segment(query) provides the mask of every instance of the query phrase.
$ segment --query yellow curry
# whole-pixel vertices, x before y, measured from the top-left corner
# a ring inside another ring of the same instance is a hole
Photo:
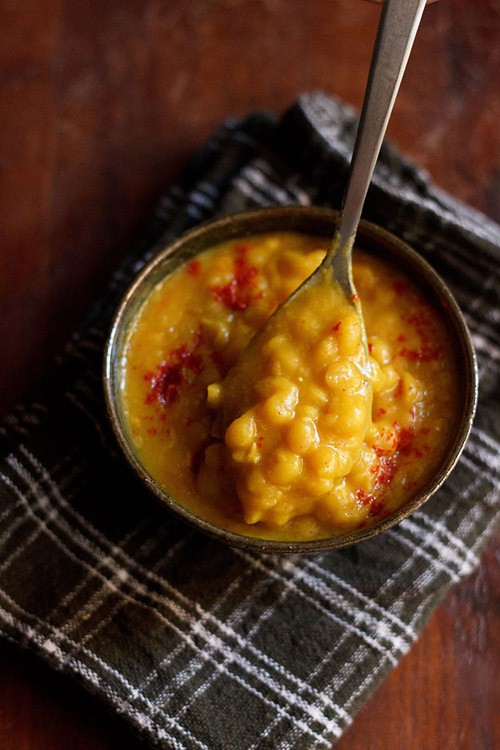
[[[362,306],[369,352],[363,359],[362,330],[349,302],[331,302],[331,285],[318,284],[298,315],[292,307],[276,329],[266,326],[266,337],[252,363],[255,371],[251,389],[229,374],[239,355],[274,310],[318,267],[326,252],[326,239],[291,233],[277,233],[224,243],[194,258],[158,285],[140,310],[129,337],[125,356],[123,401],[129,432],[138,455],[150,475],[186,508],[217,526],[247,535],[291,541],[325,537],[377,522],[410,499],[429,479],[446,450],[453,425],[448,417],[457,401],[454,359],[439,315],[407,277],[378,258],[354,250],[354,278]],[[230,403],[231,420],[223,418]]]

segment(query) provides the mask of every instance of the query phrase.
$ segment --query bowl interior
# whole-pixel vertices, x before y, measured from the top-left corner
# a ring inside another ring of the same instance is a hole
[[[330,537],[308,541],[279,541],[246,536],[215,527],[180,504],[146,471],[137,454],[127,430],[122,400],[125,351],[131,326],[142,306],[155,286],[174,270],[189,259],[221,242],[274,231],[293,231],[332,238],[338,214],[332,210],[307,207],[288,207],[252,211],[218,220],[198,227],[170,245],[145,267],[126,292],[117,310],[106,346],[104,372],[104,387],[108,412],[115,435],[126,458],[136,474],[164,505],[203,532],[232,545],[269,552],[317,552],[356,543],[373,536],[396,524],[412,513],[431,497],[445,480],[457,462],[469,434],[477,400],[477,367],[469,334],[463,317],[452,295],[435,271],[410,247],[384,230],[372,224],[361,222],[355,244],[365,252],[379,256],[408,275],[440,313],[452,343],[461,384],[461,400],[455,416],[455,429],[447,451],[432,479],[409,501],[388,517],[376,524]]]

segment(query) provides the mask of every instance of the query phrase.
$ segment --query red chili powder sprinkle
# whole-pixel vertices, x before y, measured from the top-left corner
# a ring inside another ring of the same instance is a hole
[[[377,463],[369,470],[379,487],[386,487],[392,482],[397,468],[396,455],[398,452],[404,455],[408,455],[411,451],[413,442],[415,435],[413,428],[400,428],[398,421],[393,423],[396,433],[390,447],[387,449],[380,448],[373,446],[373,449],[378,458]],[[418,452],[415,453],[419,457]]]
[[[372,494],[368,494],[365,490],[359,489],[358,489],[356,493],[357,498],[363,505],[367,505],[371,503],[375,498],[376,497]]]
[[[378,414],[381,415],[382,415],[386,414],[386,409],[381,407],[380,409],[379,407]]]
[[[154,436],[157,434],[157,429],[155,428],[149,428],[147,431],[149,435]]]
[[[373,351],[373,345],[372,343],[368,343],[368,349],[370,353]]]
[[[247,260],[248,247],[244,245],[238,245],[236,248],[236,256],[233,263],[233,277],[230,281],[223,285],[217,285],[210,288],[216,300],[225,307],[232,310],[239,311],[245,310],[253,300],[263,295],[255,293],[255,277],[258,273],[258,268],[248,265]]]
[[[390,484],[396,471],[396,461],[394,455],[383,455],[379,457],[379,461],[377,466],[376,481],[380,486],[385,487]]]
[[[193,259],[187,263],[186,268],[187,272],[192,276],[196,277],[200,275],[201,269],[201,262],[197,259]]]
[[[399,433],[398,438],[398,449],[404,454],[410,447],[413,440],[415,436],[415,431],[411,428],[402,428]]]
[[[411,349],[407,347],[403,347],[397,354],[413,362],[428,362],[437,360],[442,352],[443,347],[435,344],[436,331],[435,322],[432,318],[426,311],[422,311],[405,316],[406,322],[413,327],[420,340],[420,347],[416,349]]]
[[[383,503],[381,502],[377,502],[379,503],[374,503],[371,508],[369,514],[369,516],[373,517],[374,516],[379,515],[383,508]]]
[[[168,406],[177,400],[183,385],[191,383],[203,369],[203,363],[202,356],[196,350],[201,342],[201,335],[198,331],[192,350],[184,344],[170,351],[167,360],[158,365],[156,373],[149,372],[144,375],[144,379],[150,382],[150,390],[146,398],[146,403],[150,404],[157,401],[164,406]]]
[[[358,489],[356,494],[359,502],[365,506],[370,505],[370,510],[368,515],[373,517],[381,512],[383,505],[382,501],[377,501],[377,497],[373,494],[367,494],[364,490]]]
[[[351,296],[351,300],[354,302],[358,302],[360,301],[360,297],[359,294],[355,293],[352,295]]]
[[[341,325],[341,321],[339,321],[332,327],[332,331],[336,332],[337,331],[340,329]]]

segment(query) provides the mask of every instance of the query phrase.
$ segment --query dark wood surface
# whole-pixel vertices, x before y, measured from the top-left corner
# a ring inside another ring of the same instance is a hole
[[[174,180],[192,153],[226,116],[243,115],[256,108],[282,112],[301,91],[322,89],[360,106],[380,8],[360,0],[127,0],[116,2],[69,0],[0,0],[0,244],[0,413],[27,395],[93,299],[101,292],[124,247],[138,231],[157,195]],[[500,0],[441,0],[426,11],[389,130],[393,141],[447,190],[500,222]],[[339,750],[489,749],[500,746],[498,699],[498,661],[499,637],[497,543],[491,541],[479,570],[452,592],[434,614],[418,643],[361,711],[337,746]],[[0,750],[91,749],[138,750],[142,745],[85,693],[31,658],[4,644],[0,646]]]

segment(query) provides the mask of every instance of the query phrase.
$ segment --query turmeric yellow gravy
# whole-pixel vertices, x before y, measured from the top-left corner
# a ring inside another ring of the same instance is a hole
[[[361,301],[368,343],[369,359],[363,358],[362,332],[351,305],[324,304],[328,286],[320,283],[299,314],[290,315],[284,329],[271,330],[254,364],[257,371],[251,390],[231,376],[223,380],[244,348],[278,305],[319,265],[326,251],[326,239],[290,233],[277,233],[228,242],[197,256],[158,285],[140,310],[128,339],[123,375],[123,406],[132,442],[141,461],[152,477],[186,508],[215,525],[242,534],[288,541],[326,537],[381,520],[407,501],[428,481],[447,449],[453,424],[454,405],[458,402],[454,358],[438,314],[408,278],[381,260],[355,250],[354,279]],[[233,411],[227,430],[222,416],[229,400]],[[242,397],[238,413],[233,406]]]

